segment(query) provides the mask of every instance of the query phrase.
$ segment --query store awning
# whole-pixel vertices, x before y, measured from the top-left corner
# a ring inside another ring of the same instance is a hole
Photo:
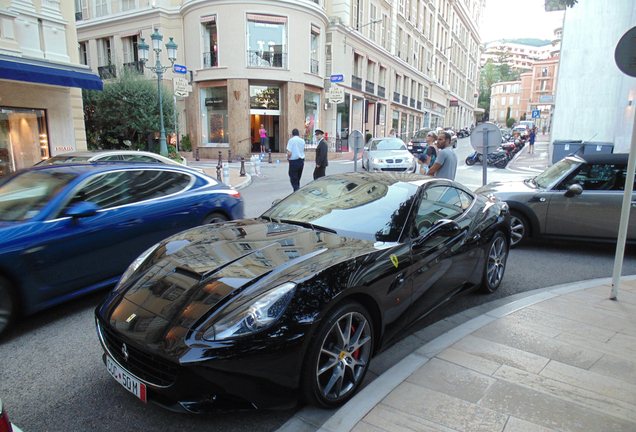
[[[17,57],[15,61],[4,56],[0,60],[0,79],[4,79],[11,80],[36,83],[96,90],[103,90],[103,83],[99,76],[91,72],[85,70],[79,67],[57,65],[43,62],[21,61],[24,60]]]

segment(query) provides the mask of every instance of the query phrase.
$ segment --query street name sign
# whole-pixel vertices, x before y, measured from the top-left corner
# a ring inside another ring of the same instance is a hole
[[[173,67],[173,69],[175,73],[186,74],[187,72],[187,67],[185,66],[174,64]]]
[[[330,103],[335,104],[341,103],[344,102],[344,88],[337,86],[332,86],[329,91],[328,96]]]
[[[331,75],[330,77],[330,81],[333,82],[343,82],[344,80],[344,75]]]
[[[192,90],[192,86],[189,84],[187,79],[183,78],[177,78],[173,78],[173,83],[174,95],[180,97],[187,97]]]

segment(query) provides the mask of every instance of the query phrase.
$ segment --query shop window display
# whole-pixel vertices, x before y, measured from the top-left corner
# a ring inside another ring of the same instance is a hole
[[[46,110],[5,107],[0,107],[0,176],[8,174],[17,170],[29,167],[50,157],[50,152],[47,128]]]
[[[201,89],[201,111],[204,117],[202,124],[202,143],[229,143],[228,128],[228,124],[227,87],[211,87]]]

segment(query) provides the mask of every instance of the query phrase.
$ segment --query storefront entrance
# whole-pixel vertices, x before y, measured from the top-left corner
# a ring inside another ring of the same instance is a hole
[[[261,153],[260,140],[260,135],[259,131],[262,124],[266,131],[268,148],[274,153],[280,152],[280,136],[279,115],[267,115],[254,114],[250,115],[251,139],[251,153]]]
[[[4,107],[0,107],[0,176],[5,175],[20,169],[30,167],[36,163],[49,158],[50,154],[46,122],[46,114],[45,110]],[[66,151],[75,149],[70,148]]]

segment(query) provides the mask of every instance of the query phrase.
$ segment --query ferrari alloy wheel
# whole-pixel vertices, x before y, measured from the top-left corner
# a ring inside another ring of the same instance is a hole
[[[360,386],[368,369],[374,342],[374,336],[372,324],[366,309],[357,303],[352,301],[341,303],[325,318],[324,323],[315,335],[309,348],[309,355],[307,363],[303,368],[303,393],[308,402],[320,407],[329,408],[339,406],[352,397]]]
[[[508,253],[508,242],[504,234],[498,231],[493,238],[490,244],[486,261],[482,284],[482,289],[487,293],[492,293],[498,289],[503,279],[505,270]]]
[[[7,329],[15,317],[17,309],[17,304],[15,296],[11,289],[10,282],[1,276],[0,277],[0,335]]]
[[[227,221],[229,219],[222,214],[217,212],[214,212],[205,217],[201,225],[219,223]]]
[[[515,211],[511,211],[511,248],[514,248],[523,243],[527,239],[528,235],[528,224],[527,220],[524,216],[519,213]]]

